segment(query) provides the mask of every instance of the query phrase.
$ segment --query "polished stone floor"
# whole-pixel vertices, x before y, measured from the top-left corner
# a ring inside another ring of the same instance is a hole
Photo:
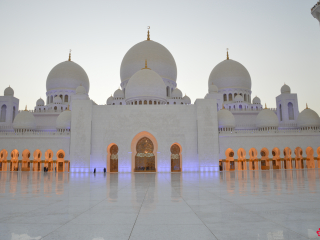
[[[87,239],[92,240],[115,239],[167,239],[223,239],[227,240],[274,239],[320,239],[317,233],[320,227],[320,169],[306,169],[302,170],[286,170],[198,173],[142,173],[132,174],[128,173],[114,174],[47,173],[29,172],[0,172],[0,240],[13,239],[25,240],[34,239]]]

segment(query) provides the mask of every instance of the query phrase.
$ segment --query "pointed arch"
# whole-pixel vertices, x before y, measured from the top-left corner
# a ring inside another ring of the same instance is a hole
[[[41,171],[41,162],[42,152],[38,149],[34,151],[33,156],[33,171],[37,172],[38,170],[38,172]]]
[[[272,161],[272,165],[273,169],[281,169],[280,154],[280,149],[276,147],[272,149],[272,157],[273,155]]]
[[[283,150],[284,158],[284,169],[292,169],[292,158],[291,156],[292,152],[290,148],[288,147],[287,147]]]
[[[313,148],[309,146],[309,147],[306,148],[307,160],[306,158],[307,162],[306,160],[307,164],[307,168],[315,168],[314,153],[314,152]]]
[[[261,170],[268,170],[270,169],[269,160],[269,151],[268,149],[264,147],[265,148],[262,148],[260,152],[261,158]]]
[[[107,172],[118,172],[118,161],[119,161],[118,157],[118,153],[119,149],[118,150],[118,145],[114,143],[112,143],[108,145],[107,150]]]
[[[30,171],[30,151],[27,149],[25,149],[22,153],[22,166],[21,170],[24,171]]]
[[[132,154],[131,169],[132,172],[135,172],[135,159],[137,152],[137,145],[140,140],[145,137],[151,140],[151,141],[153,145],[153,154],[155,158],[155,172],[157,172],[158,166],[157,158],[158,144],[156,138],[150,133],[146,131],[143,131],[137,134],[136,134],[131,143],[131,150]]]
[[[7,171],[7,162],[8,152],[4,149],[3,148],[0,152],[0,162],[1,166],[0,167],[0,171]]]
[[[48,172],[52,172],[53,170],[54,165],[53,162],[53,151],[50,149],[48,149],[45,153],[45,167],[49,168],[48,169]]]
[[[234,171],[235,169],[234,154],[234,150],[230,148],[229,148],[225,151],[226,161],[226,169],[224,170],[229,171]]]
[[[60,172],[64,172],[65,170],[65,154],[64,150],[61,149],[57,151],[56,156],[57,158],[56,163],[57,161],[56,166],[56,171]]]
[[[7,107],[5,104],[1,106],[1,109],[0,122],[6,122],[6,115],[7,111]]]
[[[258,153],[256,149],[255,148],[251,148],[249,151],[249,170],[258,170],[258,161],[257,157]]]
[[[10,167],[10,171],[18,171],[18,165],[19,151],[17,149],[13,149],[15,150],[12,150],[11,154]]]
[[[296,147],[294,151],[295,155],[295,168],[298,169],[303,169],[304,167],[303,151],[301,147]]]
[[[237,152],[238,160],[238,170],[247,170],[246,156],[246,152],[244,148],[239,148]]]
[[[171,172],[181,172],[182,170],[182,148],[180,144],[176,142],[172,144],[170,148],[171,156]]]

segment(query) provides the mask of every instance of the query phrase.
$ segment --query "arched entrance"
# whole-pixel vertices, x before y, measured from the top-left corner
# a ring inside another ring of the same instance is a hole
[[[48,172],[52,172],[53,170],[53,151],[50,149],[48,149],[45,153],[45,167],[49,168],[48,169]]]
[[[110,149],[110,172],[118,172],[118,147],[115,143]]]
[[[243,148],[239,148],[237,152],[238,158],[238,165],[237,169],[240,170],[247,170],[246,156],[246,152]]]
[[[10,167],[10,171],[18,171],[18,161],[19,153],[17,149],[14,149],[11,153]]]
[[[135,165],[135,172],[154,172],[156,171],[155,160],[155,155],[153,154],[154,148],[153,142],[147,137],[142,137],[138,142],[136,146]]]
[[[22,169],[20,170],[25,171],[30,171],[30,151],[27,149],[25,149],[22,153]]]
[[[177,144],[173,144],[170,149],[171,153],[171,172],[181,172],[181,149],[179,145]]]
[[[234,171],[235,169],[234,154],[234,153],[233,149],[229,148],[228,148],[225,153],[226,157],[226,166],[225,170],[228,171]]]
[[[59,150],[57,153],[57,164],[56,171],[60,172],[64,172],[65,170],[64,165],[65,159],[64,161],[65,154],[63,150]]]
[[[7,157],[8,153],[4,148],[0,153],[0,162],[1,166],[0,167],[0,171],[7,171]]]
[[[303,153],[302,149],[299,147],[297,147],[294,152],[295,154],[295,168],[298,169],[302,169],[304,168]]]
[[[33,165],[33,171],[36,172],[38,171],[39,173],[41,170],[41,158],[42,154],[40,150],[38,149],[34,151],[33,158],[34,156]]]
[[[281,169],[280,153],[280,149],[276,147],[274,149],[273,147],[272,154],[273,158],[272,159],[272,165],[273,169]]]

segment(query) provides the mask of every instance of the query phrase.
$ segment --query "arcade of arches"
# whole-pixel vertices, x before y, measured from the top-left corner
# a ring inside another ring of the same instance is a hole
[[[22,150],[22,160],[18,159],[20,155],[19,151],[16,149],[12,150],[10,154],[4,149],[0,151],[0,171],[32,171],[39,172],[45,169],[50,172],[55,171],[59,172],[63,172],[70,171],[70,161],[64,159],[66,153],[62,150],[59,150],[56,154],[57,160],[53,160],[54,154],[52,150],[48,149],[44,154],[44,160],[42,152],[38,149],[33,152],[33,155],[28,149]],[[30,157],[33,156],[33,159]]]
[[[225,159],[219,160],[219,165],[220,171],[248,170],[259,170],[282,169],[293,169],[316,168],[320,168],[320,147],[317,148],[316,151],[311,147],[307,147],[304,151],[301,147],[296,147],[293,151],[288,147],[282,150],[283,156],[284,157],[280,157],[281,151],[279,148],[275,147],[270,151],[266,148],[262,148],[260,151],[260,158],[258,158],[258,150],[254,148],[249,149],[249,159],[246,158],[246,150],[242,148],[238,149],[235,156],[235,151],[229,147],[225,152]]]

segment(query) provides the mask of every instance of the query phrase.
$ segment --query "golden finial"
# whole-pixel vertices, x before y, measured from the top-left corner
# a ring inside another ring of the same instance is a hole
[[[71,61],[71,52],[72,50],[70,48],[69,57],[68,61]]]
[[[145,60],[145,68],[141,68],[144,69],[149,69],[150,70],[150,68],[148,68],[147,64],[147,60]]]
[[[150,41],[150,31],[149,33],[150,26],[148,26],[147,40]]]
[[[309,109],[308,106],[307,102],[306,105],[306,109]]]
[[[27,108],[27,104],[24,111],[28,111]]]
[[[265,109],[268,109],[267,106],[266,102],[265,105]]]
[[[67,110],[68,111],[70,111],[69,106],[71,105],[68,105]]]
[[[225,109],[224,104],[222,104],[222,109]]]
[[[229,60],[229,55],[228,51],[229,49],[227,47],[227,60]]]

